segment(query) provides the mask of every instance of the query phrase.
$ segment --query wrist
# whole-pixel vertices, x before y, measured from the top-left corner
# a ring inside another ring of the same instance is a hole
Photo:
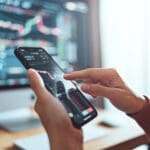
[[[144,96],[142,97],[137,97],[137,103],[136,101],[137,106],[136,104],[135,107],[133,111],[129,113],[126,114],[131,115],[133,114],[133,115],[141,111],[145,106],[149,100],[148,97]]]
[[[150,127],[149,129],[150,121],[149,117],[150,111],[150,99],[149,101],[148,97],[144,96],[145,98],[145,104],[143,108],[139,111],[135,113],[131,114],[126,114],[135,120],[144,130],[149,137],[150,135]]]
[[[83,138],[82,131],[79,129],[73,128],[75,127],[70,127],[70,129],[65,130],[61,131],[57,130],[57,131],[50,134],[48,133],[49,138],[51,147],[52,150],[71,150],[69,149],[74,150],[82,150],[83,148]]]

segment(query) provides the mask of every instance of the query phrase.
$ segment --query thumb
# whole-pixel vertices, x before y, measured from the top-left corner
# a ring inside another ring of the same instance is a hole
[[[43,80],[42,79],[39,74],[38,74],[36,70],[32,69],[29,69],[27,72],[27,74],[29,81],[31,87],[35,93],[37,97],[41,97],[45,95],[45,93],[49,93],[48,92],[45,87],[44,84]]]

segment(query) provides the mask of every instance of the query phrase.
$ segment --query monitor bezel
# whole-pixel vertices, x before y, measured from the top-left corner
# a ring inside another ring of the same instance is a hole
[[[4,86],[0,86],[0,91],[3,90],[17,89],[23,88],[21,89],[25,88],[29,88],[31,86],[28,84],[24,84],[26,85],[12,85],[8,86],[10,85]]]

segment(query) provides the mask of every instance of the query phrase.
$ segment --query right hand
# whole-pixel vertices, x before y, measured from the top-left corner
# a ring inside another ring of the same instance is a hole
[[[89,69],[82,70],[80,71],[76,71],[69,74],[64,75],[64,78],[68,80],[72,80],[81,79],[83,80],[83,85],[82,83],[81,89],[85,92],[93,96],[94,97],[100,96],[108,98],[114,106],[115,106],[119,109],[127,113],[133,113],[137,112],[142,109],[145,103],[145,101],[144,101],[129,89],[125,83],[123,81],[115,69],[105,69],[95,68],[91,68]]]

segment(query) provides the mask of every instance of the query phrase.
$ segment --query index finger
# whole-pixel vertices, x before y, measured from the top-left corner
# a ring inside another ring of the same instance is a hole
[[[94,81],[105,80],[107,79],[108,81],[113,76],[115,75],[113,69],[97,68],[89,68],[84,70],[78,71],[76,71],[69,74],[65,74],[64,77],[65,79],[69,80],[84,79],[90,79]]]
[[[96,68],[89,68],[91,69],[80,70],[82,71],[77,71],[67,74],[64,75],[64,78],[68,80],[84,79],[91,78],[91,79],[95,78],[95,77],[97,70]]]
[[[81,70],[83,71],[77,71],[67,74],[64,75],[64,78],[68,80],[73,80],[86,78],[88,75],[87,76],[87,71],[85,70]]]

